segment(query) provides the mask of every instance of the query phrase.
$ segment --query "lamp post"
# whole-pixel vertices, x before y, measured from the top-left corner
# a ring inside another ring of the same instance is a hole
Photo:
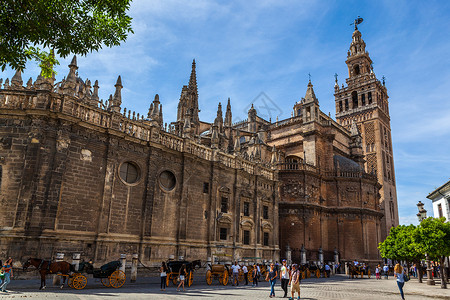
[[[427,273],[427,285],[435,285],[435,282],[433,278],[432,277],[432,270],[430,265],[430,261],[429,257],[427,253],[425,253],[426,257]],[[417,215],[419,222],[421,222],[425,219],[427,218],[427,210],[423,209],[424,205],[420,200],[417,205],[419,212]]]

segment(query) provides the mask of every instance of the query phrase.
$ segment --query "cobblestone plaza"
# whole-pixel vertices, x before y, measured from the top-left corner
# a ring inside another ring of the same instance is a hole
[[[39,284],[37,280],[18,280],[11,283],[9,293],[0,295],[0,299],[16,299],[21,298],[44,299],[135,299],[205,299],[209,298],[220,299],[268,299],[270,288],[268,282],[262,282],[256,289],[250,286],[226,287],[217,285],[207,286],[203,278],[199,276],[195,280],[193,285],[184,292],[177,292],[176,288],[171,285],[165,292],[161,292],[156,277],[148,278],[143,278],[132,284],[128,282],[120,289],[105,288],[91,278],[85,290],[60,289],[55,287],[49,287],[43,291],[38,291]],[[358,300],[385,299],[400,299],[395,279],[391,277],[387,280],[377,280],[373,278],[356,279],[352,280],[344,275],[337,275],[330,278],[323,278],[317,279],[313,278],[302,281],[301,286],[301,299],[313,300],[346,299]],[[450,299],[450,291],[441,289],[438,283],[434,286],[427,286],[425,282],[421,284],[414,278],[405,285],[405,298],[409,300]],[[283,293],[278,280],[276,288],[276,298],[282,297]]]

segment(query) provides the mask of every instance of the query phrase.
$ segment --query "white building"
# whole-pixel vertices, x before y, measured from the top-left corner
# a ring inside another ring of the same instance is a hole
[[[430,193],[427,197],[428,199],[432,200],[432,202],[434,217],[438,218],[439,217],[445,217],[448,223],[450,220],[450,180],[444,184]]]

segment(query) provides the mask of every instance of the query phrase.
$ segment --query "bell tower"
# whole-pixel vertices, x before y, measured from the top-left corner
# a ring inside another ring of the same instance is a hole
[[[365,49],[366,45],[357,26],[363,20],[359,17],[355,22],[355,29],[352,35],[352,40],[347,55],[348,77],[346,81],[346,86],[339,87],[338,81],[336,76],[335,91],[336,119],[338,123],[350,130],[353,122],[355,123],[362,136],[363,151],[365,156],[365,170],[369,173],[375,173],[381,186],[379,203],[384,216],[380,225],[382,242],[389,232],[390,228],[399,224],[395,177],[390,122],[388,96],[384,76],[381,83],[373,72],[371,57]]]

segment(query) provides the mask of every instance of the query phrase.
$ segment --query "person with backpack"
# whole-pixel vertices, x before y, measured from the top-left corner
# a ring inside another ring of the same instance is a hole
[[[253,287],[258,286],[259,272],[259,268],[257,264],[255,263],[253,267],[252,274],[253,281],[252,286]]]
[[[405,282],[409,280],[409,279],[405,273],[403,267],[398,263],[397,263],[394,268],[394,275],[397,279],[396,281],[401,294],[402,300],[405,300],[404,295],[403,289]]]

